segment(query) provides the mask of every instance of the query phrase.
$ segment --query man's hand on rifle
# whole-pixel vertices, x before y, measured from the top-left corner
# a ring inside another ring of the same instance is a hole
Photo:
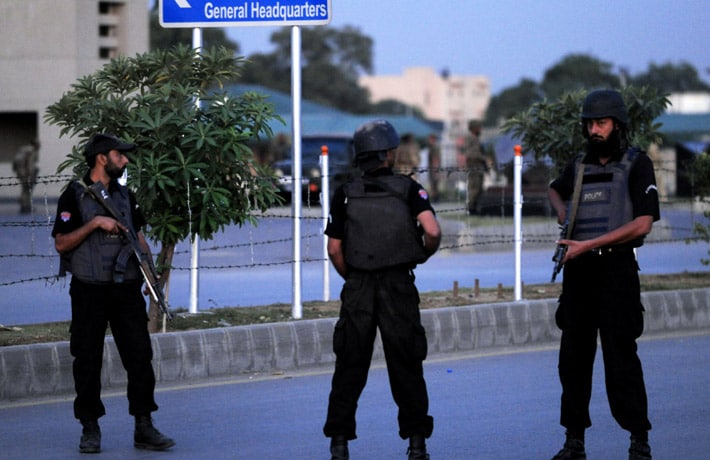
[[[116,234],[127,231],[127,228],[119,222],[111,217],[105,216],[97,216],[93,219],[97,227],[109,233]]]
[[[562,264],[581,255],[586,252],[590,251],[593,247],[588,247],[589,245],[584,241],[580,241],[564,239],[559,239],[556,243],[567,246],[567,250],[563,259]]]

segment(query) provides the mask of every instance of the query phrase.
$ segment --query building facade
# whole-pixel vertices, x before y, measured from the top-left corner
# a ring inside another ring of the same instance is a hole
[[[0,177],[6,178],[13,177],[12,158],[19,147],[36,139],[42,144],[39,153],[39,176],[51,176],[75,144],[76,140],[65,137],[59,138],[59,128],[42,122],[46,108],[57,101],[78,78],[93,73],[112,58],[121,55],[132,55],[147,51],[149,46],[148,7],[145,0],[0,0],[0,39],[4,46],[0,50],[0,156]],[[45,193],[51,197],[57,196],[63,183],[38,184],[34,195]],[[0,197],[14,196],[17,192],[15,187],[0,187]]]
[[[402,75],[390,75],[362,76],[359,80],[359,84],[370,91],[371,102],[375,103],[390,99],[418,108],[428,120],[443,122],[444,129],[442,135],[442,160],[445,166],[452,166],[455,162],[455,147],[457,140],[466,135],[468,120],[473,119],[483,119],[491,98],[490,82],[487,76],[469,76],[451,75],[446,72],[438,73],[430,67],[413,67],[405,69]]]

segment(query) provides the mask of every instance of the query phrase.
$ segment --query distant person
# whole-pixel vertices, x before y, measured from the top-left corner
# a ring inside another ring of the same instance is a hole
[[[106,413],[101,398],[101,374],[106,329],[109,325],[122,362],[127,374],[128,411],[135,419],[134,446],[139,449],[166,450],[176,443],[158,431],[152,424],[151,413],[159,409],[154,400],[155,377],[151,362],[153,355],[147,324],[146,302],[141,289],[143,280],[137,260],[130,247],[120,236],[125,228],[107,212],[86,188],[100,181],[115,205],[133,227],[146,253],[151,251],[140,228],[146,223],[132,192],[118,182],[128,163],[126,153],[137,148],[134,144],[127,143],[111,134],[95,134],[88,142],[84,151],[85,160],[90,169],[81,181],[72,181],[59,198],[53,232],[56,250],[62,255],[62,269],[72,272],[70,291],[72,311],[70,334],[70,352],[74,358],[73,367],[76,395],[74,402],[74,415],[83,426],[79,447],[80,453],[98,453],[101,449],[101,434],[98,419]],[[118,279],[117,273],[122,273],[123,280]]]
[[[265,164],[270,165],[276,162],[284,159],[290,157],[291,145],[289,137],[284,133],[279,133],[273,139],[268,148],[266,161]]]
[[[20,183],[21,188],[20,199],[20,212],[24,214],[31,212],[31,198],[33,189],[36,184],[38,173],[38,159],[40,144],[36,138],[31,143],[21,146],[16,153],[13,160],[13,169]]]
[[[333,344],[336,360],[324,432],[331,440],[331,460],[349,459],[348,441],[356,439],[356,411],[359,397],[365,386],[371,362],[375,337],[378,329],[382,340],[392,394],[398,408],[399,437],[409,440],[408,459],[413,460],[428,459],[425,441],[433,432],[433,419],[428,413],[428,398],[422,363],[427,354],[427,341],[420,317],[418,292],[414,282],[413,271],[417,264],[425,262],[439,247],[441,231],[425,190],[410,177],[393,173],[394,155],[400,140],[396,131],[386,120],[375,120],[361,125],[354,134],[355,163],[364,174],[336,189],[326,230],[329,259],[345,281],[341,295],[340,315],[334,331]]]
[[[584,100],[581,117],[583,133],[587,141],[586,154],[573,160],[551,184],[549,190],[550,201],[558,216],[558,222],[564,223],[574,203],[568,203],[577,185],[577,175],[581,172],[581,191],[571,237],[558,242],[568,247],[564,260],[564,277],[556,317],[557,326],[562,330],[558,367],[562,390],[560,424],[566,428],[566,442],[553,460],[586,459],[585,444],[585,429],[591,426],[589,406],[592,389],[592,377],[598,336],[601,342],[607,395],[613,417],[622,428],[630,432],[629,460],[646,460],[652,457],[647,435],[652,426],[648,419],[647,398],[641,363],[637,353],[636,339],[642,334],[644,323],[640,294],[639,269],[634,250],[642,245],[654,222],[660,219],[658,195],[652,161],[644,152],[628,145],[628,113],[620,92],[608,90],[590,92]]]
[[[402,135],[400,144],[396,152],[394,166],[394,172],[405,175],[415,176],[421,161],[421,149],[419,144],[412,133]]]
[[[483,192],[484,179],[485,173],[489,170],[491,166],[489,158],[485,156],[483,148],[480,141],[481,127],[481,122],[478,120],[470,120],[468,124],[469,133],[464,142],[462,153],[466,163],[467,175],[467,214],[473,215],[478,213],[479,201],[480,197]]]
[[[441,150],[438,136],[433,133],[428,136],[427,141],[428,172],[429,186],[429,196],[432,203],[439,202],[441,167]]]

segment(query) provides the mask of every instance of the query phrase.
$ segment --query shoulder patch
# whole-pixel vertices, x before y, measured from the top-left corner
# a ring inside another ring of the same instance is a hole
[[[428,194],[426,190],[422,188],[418,192],[419,195],[422,199],[427,200],[428,198]]]

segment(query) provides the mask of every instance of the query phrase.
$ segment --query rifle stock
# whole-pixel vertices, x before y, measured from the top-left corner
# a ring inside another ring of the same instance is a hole
[[[110,196],[101,182],[99,180],[87,188],[92,195],[109,213],[116,220],[126,229],[123,234],[130,244],[137,259],[142,274],[152,298],[157,304],[162,313],[166,316],[168,320],[172,320],[174,315],[169,311],[164,294],[159,284],[158,279],[157,272],[151,258],[143,250],[141,246],[136,233],[132,227],[122,219],[120,214],[113,205]]]

